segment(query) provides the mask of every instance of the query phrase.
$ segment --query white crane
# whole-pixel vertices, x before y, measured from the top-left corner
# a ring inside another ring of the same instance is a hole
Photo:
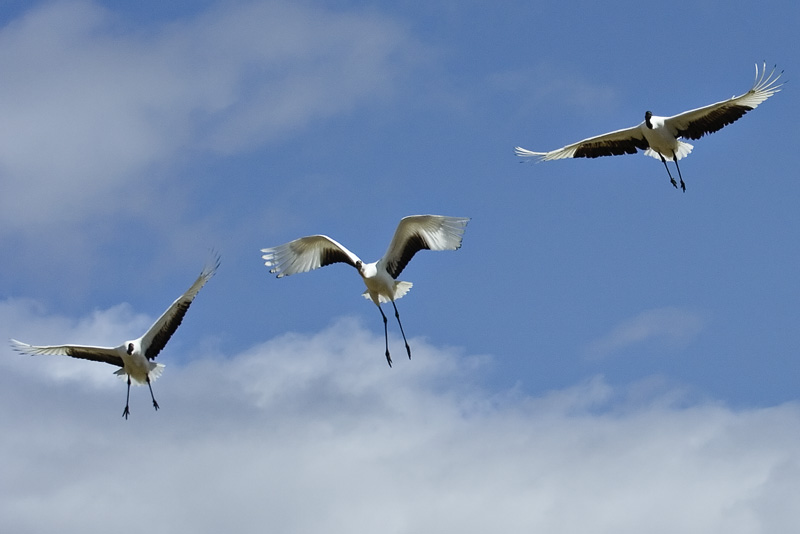
[[[357,269],[367,288],[362,296],[373,301],[380,311],[384,324],[386,359],[391,368],[392,362],[388,345],[387,317],[382,310],[381,303],[391,302],[404,340],[409,359],[411,358],[411,351],[405,336],[395,301],[405,295],[412,288],[412,283],[396,280],[413,256],[420,250],[457,250],[461,245],[463,233],[470,218],[451,217],[435,215],[416,215],[405,217],[400,221],[387,251],[381,259],[372,263],[365,263],[341,244],[325,235],[314,235],[300,238],[276,247],[262,249],[265,264],[278,278],[297,273],[307,272],[337,262],[347,263]]]
[[[519,147],[514,148],[516,155],[522,157],[538,157],[540,161],[584,157],[589,158],[637,153],[637,149],[644,150],[646,155],[659,159],[663,162],[673,186],[678,186],[667,165],[666,160],[674,161],[679,174],[680,184],[684,192],[686,188],[677,161],[688,155],[694,147],[678,138],[698,140],[703,136],[717,131],[734,122],[778,91],[783,84],[776,84],[783,71],[774,76],[775,68],[766,76],[766,63],[760,74],[756,63],[756,76],[754,84],[750,90],[742,95],[669,117],[659,117],[646,110],[644,122],[636,126],[588,138],[549,152],[535,152]]]
[[[207,265],[189,289],[175,301],[143,335],[137,339],[128,341],[117,347],[103,347],[76,345],[35,346],[11,339],[12,348],[21,352],[33,355],[65,355],[81,359],[104,362],[121,368],[114,373],[122,378],[127,377],[127,387],[126,404],[122,416],[128,419],[130,387],[132,381],[139,385],[146,383],[149,387],[154,409],[158,410],[159,406],[153,395],[151,383],[161,375],[164,365],[153,361],[176,331],[188,309],[199,291],[215,273],[220,263],[220,255],[215,255],[213,261]]]

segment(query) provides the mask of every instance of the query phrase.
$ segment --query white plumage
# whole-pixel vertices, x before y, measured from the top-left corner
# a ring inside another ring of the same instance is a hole
[[[142,336],[137,339],[128,341],[117,347],[102,347],[78,345],[35,346],[11,339],[12,348],[21,352],[33,355],[66,355],[76,358],[108,363],[121,368],[114,373],[127,381],[126,405],[122,415],[127,419],[129,413],[129,402],[130,386],[132,381],[138,385],[148,384],[154,408],[158,410],[159,406],[153,395],[151,383],[161,375],[164,365],[153,361],[165,346],[180,324],[189,307],[200,290],[215,273],[219,266],[220,260],[219,255],[215,255],[213,262],[206,266],[190,288],[170,305],[167,309]]]
[[[670,117],[654,116],[649,110],[645,114],[645,121],[636,126],[588,138],[549,152],[535,152],[517,146],[514,153],[521,157],[538,157],[540,161],[585,157],[589,158],[636,153],[637,149],[644,150],[645,154],[661,160],[666,168],[672,184],[677,188],[678,184],[672,176],[667,165],[666,160],[675,161],[679,176],[681,188],[685,191],[685,186],[677,161],[686,156],[692,151],[693,145],[679,139],[698,139],[707,134],[715,132],[732,123],[780,90],[781,84],[776,84],[783,71],[775,75],[775,67],[767,76],[765,63],[760,75],[757,64],[754,85],[747,93],[703,107],[695,109]]]
[[[416,215],[403,218],[399,223],[388,249],[382,258],[372,263],[364,263],[360,258],[336,241],[326,235],[314,235],[300,238],[276,247],[262,249],[265,265],[278,277],[305,272],[338,262],[348,263],[357,269],[367,288],[363,295],[375,303],[383,317],[386,345],[385,355],[390,367],[392,363],[388,346],[387,318],[381,308],[381,303],[392,302],[409,358],[411,352],[401,324],[395,301],[405,295],[412,288],[412,283],[395,280],[418,250],[455,250],[460,248],[463,234],[469,219],[434,215]]]

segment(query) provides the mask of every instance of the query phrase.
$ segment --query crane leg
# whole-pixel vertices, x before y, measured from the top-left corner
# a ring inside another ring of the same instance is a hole
[[[673,159],[676,164],[676,167],[678,171],[680,182],[681,187],[684,193],[686,191],[686,187],[684,182],[682,178],[681,172],[678,163],[678,159],[674,151],[673,152]],[[674,184],[674,179],[673,182]]]
[[[392,367],[392,361],[389,350],[388,345],[388,335],[387,318],[381,308],[379,304],[378,307],[381,314],[383,320],[385,337],[385,355],[389,366]]]
[[[663,163],[668,173],[671,182],[673,186],[677,189],[678,186],[676,181],[672,176],[667,165],[667,163],[664,157],[664,156],[659,153],[661,160]],[[677,161],[676,159],[676,163],[677,165]]]
[[[409,359],[411,359],[411,352],[410,347],[407,341],[402,324],[400,321],[400,315],[393,300],[392,302],[395,312],[395,316],[398,322],[405,345]]]
[[[125,407],[123,413],[123,417],[127,420],[128,417],[130,412],[129,411],[129,398],[131,382],[130,375],[128,375],[127,384],[126,406]]]
[[[150,380],[149,375],[146,377],[146,381],[150,391],[153,404],[154,407],[156,411],[160,408],[158,404],[154,398]]]

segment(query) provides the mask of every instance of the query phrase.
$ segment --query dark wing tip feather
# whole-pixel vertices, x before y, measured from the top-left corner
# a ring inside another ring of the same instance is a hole
[[[322,267],[336,263],[346,263],[356,268],[355,262],[353,262],[350,256],[337,247],[328,247],[323,249],[323,251],[320,257],[320,267]]]
[[[712,111],[703,117],[693,121],[683,129],[678,131],[678,135],[685,138],[695,140],[699,139],[705,135],[716,132],[724,127],[733,123],[754,108],[744,105],[730,105],[721,107]]]
[[[181,323],[192,302],[192,300],[178,303],[174,315],[154,336],[144,355],[149,359],[155,359],[160,352],[166,345],[172,336],[177,330]]]
[[[124,367],[124,363],[122,357],[104,354],[101,355],[94,352],[81,350],[79,347],[67,347],[66,354],[71,357],[81,359],[108,363],[120,367]]]
[[[573,158],[594,158],[606,156],[610,156],[630,154],[635,154],[637,149],[646,150],[648,147],[646,140],[632,137],[628,139],[612,141],[601,141],[584,143],[576,148]]]
[[[394,262],[387,264],[386,269],[392,278],[397,278],[417,252],[421,250],[429,250],[430,246],[424,236],[416,232],[409,236],[403,248],[402,253]]]
[[[713,133],[734,122],[769,98],[781,89],[782,85],[779,81],[783,71],[775,76],[776,66],[768,73],[765,62],[761,71],[756,63],[756,75],[754,83],[750,90],[739,96],[735,96],[728,100],[686,112],[671,119],[677,125],[676,130],[679,136],[689,139],[699,139],[707,134]]]
[[[145,337],[148,341],[145,356],[149,359],[154,359],[166,345],[181,323],[187,311],[199,292],[216,272],[221,263],[221,256],[217,253],[212,251],[214,255],[212,261],[204,267],[201,273],[189,289],[170,306],[151,328],[154,328],[163,321],[160,328],[153,333],[149,330]]]
[[[204,268],[203,273],[207,273],[207,277],[210,279],[217,271],[221,264],[221,254],[217,251],[215,249],[211,249],[212,260],[209,265]]]

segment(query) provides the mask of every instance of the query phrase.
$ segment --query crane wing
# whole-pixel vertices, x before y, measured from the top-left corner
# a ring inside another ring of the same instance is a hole
[[[300,238],[276,247],[262,249],[265,266],[271,267],[270,272],[276,274],[278,278],[297,273],[307,272],[321,267],[340,262],[346,263],[355,267],[360,259],[340,243],[325,235],[313,235]]]
[[[649,146],[641,130],[641,124],[633,127],[619,130],[588,138],[549,152],[535,152],[519,147],[515,147],[515,155],[522,157],[538,157],[540,161],[544,161],[568,158],[594,158],[598,157],[628,154],[635,154],[637,149],[646,150]]]
[[[767,76],[765,63],[760,74],[756,63],[756,75],[753,87],[747,93],[703,107],[688,111],[665,119],[665,124],[682,137],[689,139],[699,139],[703,136],[717,131],[727,125],[731,124],[774,94],[779,91],[782,85],[776,83],[784,71],[782,71],[775,76],[775,66]]]
[[[455,250],[460,248],[463,234],[469,218],[450,217],[435,215],[417,215],[405,217],[400,221],[387,251],[381,260],[387,272],[396,279],[411,259],[421,249],[437,250]]]
[[[212,262],[205,267],[189,289],[171,304],[169,308],[161,315],[142,337],[141,345],[148,359],[154,359],[164,347],[180,325],[189,307],[200,290],[216,272],[220,264],[220,256],[216,254]]]
[[[107,363],[123,368],[123,360],[118,354],[117,349],[108,347],[97,347],[78,345],[35,346],[12,339],[11,344],[14,349],[20,352],[32,355],[64,355],[76,358]]]

